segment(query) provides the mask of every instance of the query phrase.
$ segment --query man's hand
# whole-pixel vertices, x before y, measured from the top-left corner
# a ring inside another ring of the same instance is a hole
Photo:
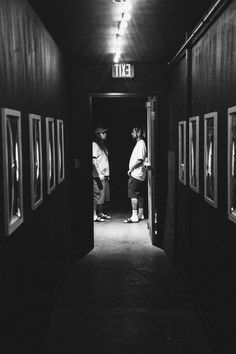
[[[102,190],[103,188],[102,182],[101,181],[99,177],[96,177],[95,179],[97,183],[99,190]]]
[[[131,175],[131,174],[134,170],[140,166],[142,166],[143,162],[143,160],[142,159],[138,159],[134,165],[132,167],[127,173],[130,177]]]

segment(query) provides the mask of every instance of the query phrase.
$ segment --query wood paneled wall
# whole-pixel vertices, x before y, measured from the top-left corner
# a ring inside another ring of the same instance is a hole
[[[170,135],[173,139],[169,146],[178,154],[178,121],[187,120],[187,133],[189,116],[200,116],[200,192],[196,193],[189,188],[189,183],[185,186],[178,181],[178,170],[176,174],[176,228],[175,232],[176,256],[189,281],[208,332],[215,353],[223,353],[232,351],[235,346],[233,335],[234,321],[236,313],[235,300],[236,290],[233,285],[236,272],[236,263],[235,259],[236,247],[236,225],[227,218],[227,108],[236,105],[236,40],[236,27],[235,23],[236,13],[236,1],[232,1],[194,44],[191,49],[191,74],[189,92],[185,95],[187,87],[184,70],[179,69],[185,66],[185,58],[180,58],[170,73],[169,81],[170,85]],[[218,207],[214,208],[204,201],[204,177],[203,173],[204,153],[204,114],[218,111]],[[190,108],[189,113],[186,109],[188,103]],[[188,155],[188,138],[187,140],[187,157]],[[190,103],[186,98],[190,96]]]
[[[2,143],[0,147],[0,230],[1,235],[0,246],[0,317],[1,329],[0,333],[1,351],[11,353],[32,353],[36,351],[39,338],[42,329],[45,324],[45,320],[55,295],[55,290],[68,263],[70,246],[68,167],[67,161],[68,149],[67,128],[68,124],[67,103],[67,69],[63,58],[55,43],[34,12],[25,0],[0,0],[0,106],[18,110],[21,112],[23,164],[24,223],[9,237],[4,237],[4,213],[2,173]],[[46,176],[45,121],[46,116],[64,120],[65,129],[66,173],[66,180],[56,187],[55,191],[49,196],[47,192]],[[29,113],[39,114],[42,120],[43,150],[43,203],[35,210],[31,211],[30,177],[29,133]]]

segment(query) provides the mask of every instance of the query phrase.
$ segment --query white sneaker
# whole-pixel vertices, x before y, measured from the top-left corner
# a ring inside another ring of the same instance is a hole
[[[133,218],[128,218],[122,222],[127,223],[138,223],[139,221],[138,217],[136,220],[136,218],[132,219]]]
[[[105,222],[105,219],[104,219],[99,216],[95,217],[94,218],[94,222]]]

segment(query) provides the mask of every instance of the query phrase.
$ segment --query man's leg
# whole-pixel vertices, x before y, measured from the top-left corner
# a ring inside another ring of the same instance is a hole
[[[139,221],[138,214],[138,198],[131,198],[132,214],[131,218],[130,218],[133,222],[137,222]]]
[[[97,207],[97,214],[100,216],[102,216],[103,212],[103,204],[98,204]]]
[[[133,179],[135,178],[130,177],[128,183],[128,197],[129,197],[131,201],[132,213],[131,217],[123,221],[126,223],[139,222],[138,215],[138,203],[137,190],[136,192],[137,186],[137,180]]]
[[[102,180],[103,189],[100,191],[101,193],[99,200],[98,199],[97,212],[98,216],[99,216],[104,219],[109,219],[112,217],[108,216],[110,215],[104,214],[104,207],[105,201],[108,201],[110,199],[108,195],[108,186],[109,188],[108,181],[106,180]]]
[[[102,217],[103,209],[104,199],[104,195],[105,191],[104,193],[105,184],[104,180],[100,180],[100,181],[102,185],[102,189],[100,189],[100,195],[97,202],[97,215],[100,217]]]
[[[94,221],[96,221],[97,217],[96,209],[97,205],[95,203],[94,206]]]
[[[105,221],[97,215],[97,208],[99,197],[100,199],[101,192],[98,187],[97,182],[94,178],[93,183],[93,199],[94,215],[94,221]]]
[[[143,220],[144,218],[144,197],[139,197],[138,200],[138,216],[139,220]]]
[[[100,193],[98,188],[97,183],[95,179],[93,179],[93,201],[94,217],[94,221],[96,221],[97,217],[96,209],[97,207],[97,201],[99,197],[99,193]]]
[[[111,219],[111,216],[105,213],[104,212],[104,204],[98,204],[97,206],[97,210],[98,216],[99,216],[104,219]]]

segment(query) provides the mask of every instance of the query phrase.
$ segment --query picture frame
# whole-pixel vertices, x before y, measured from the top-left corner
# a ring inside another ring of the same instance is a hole
[[[41,120],[41,116],[34,114],[29,114],[29,128],[30,150],[30,162],[31,184],[31,209],[34,210],[43,202],[43,168],[42,147],[42,143]]]
[[[21,115],[20,111],[7,108],[1,108],[2,130],[3,172],[4,205],[4,221],[5,235],[8,236],[12,234],[24,221],[23,201],[23,176],[22,153]]]
[[[216,208],[217,206],[217,164],[217,154],[218,144],[217,127],[217,123],[218,117],[217,112],[213,112],[204,115],[204,198],[208,203]]]
[[[48,194],[51,194],[56,187],[56,172],[55,151],[55,127],[54,118],[48,117],[46,117],[46,150],[47,170],[47,190]]]
[[[185,185],[186,185],[186,141],[186,121],[180,121],[178,124],[178,134],[179,140],[178,161],[179,181]]]
[[[57,173],[58,179],[58,184],[60,184],[65,178],[65,166],[64,147],[64,121],[62,120],[57,120],[57,157],[58,175]]]
[[[196,117],[191,117],[189,120],[189,185],[192,190],[193,190],[197,193],[199,193],[199,116],[194,116]]]
[[[228,138],[227,145],[227,179],[228,187],[227,210],[228,218],[236,224],[236,106],[228,108],[228,135],[227,140]]]

